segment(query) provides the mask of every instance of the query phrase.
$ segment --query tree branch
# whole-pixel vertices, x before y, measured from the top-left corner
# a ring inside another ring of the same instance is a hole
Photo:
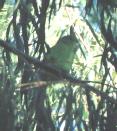
[[[44,62],[41,62],[37,59],[29,56],[19,51],[19,50],[15,48],[10,46],[8,42],[7,44],[7,42],[0,39],[0,46],[5,48],[7,50],[22,58],[22,59],[26,59],[27,61],[35,66],[43,69],[55,75],[59,78],[63,79],[63,80],[65,79],[71,83],[80,85],[83,88],[93,92],[98,95],[99,95],[104,99],[106,99],[111,102],[117,104],[117,103],[116,99],[113,98],[109,96],[105,93],[98,90],[92,86],[86,83],[88,82],[80,79],[78,79],[74,78],[74,77],[67,73],[62,70],[55,68],[51,65],[49,63],[49,65]]]

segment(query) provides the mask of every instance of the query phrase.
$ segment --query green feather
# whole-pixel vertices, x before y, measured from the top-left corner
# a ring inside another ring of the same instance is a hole
[[[46,54],[45,59],[46,62],[51,64],[56,67],[62,69],[66,71],[70,71],[70,70],[72,67],[73,61],[78,47],[78,43],[76,38],[73,34],[72,32],[72,35],[70,31],[70,35],[65,36],[59,39],[59,40],[56,45],[51,48],[49,53]]]

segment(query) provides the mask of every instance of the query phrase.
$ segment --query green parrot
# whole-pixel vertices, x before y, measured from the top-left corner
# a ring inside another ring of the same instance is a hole
[[[74,29],[74,28],[72,25],[70,28],[70,35],[65,36],[59,39],[56,45],[51,48],[50,51],[51,52],[49,52],[45,55],[45,59],[44,61],[49,64],[50,64],[56,68],[61,69],[67,72],[69,72],[72,67],[73,62],[76,52],[78,48],[78,41],[75,34]]]
[[[76,52],[78,48],[78,41],[75,34],[73,26],[71,26],[70,29],[70,35],[65,36],[59,39],[56,45],[49,49],[51,50],[46,54],[45,53],[45,57],[44,60],[45,64],[51,65],[53,68],[62,70],[63,71],[67,73],[69,73],[70,69],[71,70],[73,62]],[[44,76],[44,73],[47,77],[46,76],[47,81],[48,79],[51,80],[51,78],[55,78],[56,76],[53,77],[53,74],[43,71],[41,71],[41,75],[43,74]]]

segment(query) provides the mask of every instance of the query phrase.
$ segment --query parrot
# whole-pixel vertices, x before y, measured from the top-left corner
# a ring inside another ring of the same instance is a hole
[[[49,64],[54,68],[59,69],[66,72],[66,73],[70,71],[72,67],[73,62],[75,57],[76,52],[78,49],[78,40],[74,31],[74,27],[72,25],[70,28],[70,34],[62,37],[58,40],[57,44],[53,46],[47,54],[45,54],[45,56],[44,60],[45,64]],[[47,75],[47,72],[46,73]]]
[[[78,41],[74,31],[74,29],[71,25],[70,30],[70,34],[66,36],[61,37],[56,44],[56,45],[51,48],[50,49],[45,55],[43,60],[44,64],[46,64],[50,66],[55,69],[60,69],[62,72],[65,71],[65,73],[70,72],[70,71],[72,67],[73,61],[75,57],[76,52],[79,46],[78,45]],[[55,130],[52,122],[51,117],[48,117],[48,118],[45,117],[49,116],[47,107],[43,106],[46,104],[44,104],[46,99],[46,90],[48,85],[43,85],[43,88],[39,88],[37,97],[38,107],[37,106],[39,116],[39,120],[42,124],[43,129],[46,130],[48,129],[50,125],[54,128],[51,130]],[[43,81],[56,81],[63,80],[63,77],[59,76],[58,76],[50,71],[45,70],[40,68],[38,74],[38,79],[39,79]],[[48,125],[48,127],[43,126],[45,125]],[[46,118],[46,119],[44,119],[42,118]]]

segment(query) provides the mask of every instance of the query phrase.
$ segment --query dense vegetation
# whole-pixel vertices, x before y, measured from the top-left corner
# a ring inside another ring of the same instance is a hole
[[[116,10],[117,4],[116,0],[78,0],[80,1],[72,0],[5,0],[1,0],[0,3],[0,131],[77,131],[117,131],[117,91],[116,87],[117,75],[116,73],[117,69],[117,15],[116,17],[117,9]]]

